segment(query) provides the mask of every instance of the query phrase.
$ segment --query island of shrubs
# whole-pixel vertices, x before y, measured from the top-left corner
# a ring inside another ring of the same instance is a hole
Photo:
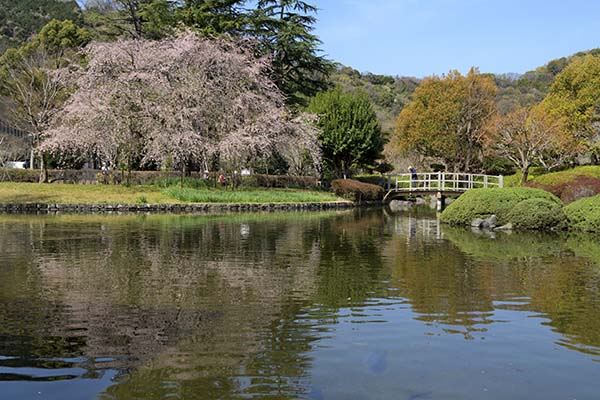
[[[522,230],[572,230],[592,232],[600,232],[600,195],[584,198],[565,206],[557,196],[540,189],[521,187],[510,188],[476,189],[468,191],[451,204],[440,216],[442,222],[453,225],[478,225],[493,216],[493,226]]]

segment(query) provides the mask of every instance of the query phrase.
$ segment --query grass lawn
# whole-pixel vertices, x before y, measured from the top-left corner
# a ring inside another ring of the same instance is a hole
[[[568,183],[574,181],[577,177],[582,176],[594,178],[600,178],[600,166],[582,166],[562,171],[544,174],[534,177],[531,181],[541,185],[546,185],[551,186],[564,183]]]
[[[551,173],[539,174],[532,171],[529,175],[528,182],[533,182],[542,185],[552,186],[559,184],[572,182],[576,177],[581,176],[597,178],[600,178],[600,166],[581,166],[570,169]],[[521,178],[521,174],[519,171],[517,174],[504,177],[505,187],[511,187],[520,186]]]
[[[312,202],[327,202],[342,201],[335,194],[327,192],[292,189],[258,189],[222,190],[183,188],[177,186],[173,186],[163,190],[163,193],[171,198],[177,199],[183,202],[200,203],[289,203]]]
[[[51,203],[70,204],[85,203],[108,204],[138,204],[142,203],[155,204],[204,202],[221,203],[281,203],[304,202],[325,202],[340,201],[338,197],[331,193],[315,191],[288,189],[259,189],[230,191],[210,189],[197,189],[170,187],[165,189],[154,186],[134,186],[128,187],[117,185],[84,185],[21,183],[0,182],[0,203]]]

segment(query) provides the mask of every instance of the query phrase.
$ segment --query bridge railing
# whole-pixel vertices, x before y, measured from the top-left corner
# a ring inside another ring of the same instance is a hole
[[[390,191],[413,192],[432,192],[436,191],[447,192],[462,192],[476,188],[504,187],[503,176],[498,176],[479,174],[451,173],[444,172],[428,172],[424,173],[417,173],[415,177],[411,174],[400,174],[387,176],[386,190]]]

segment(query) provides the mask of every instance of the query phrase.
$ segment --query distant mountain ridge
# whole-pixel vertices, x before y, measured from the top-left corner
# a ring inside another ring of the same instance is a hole
[[[341,86],[344,91],[363,91],[369,96],[373,103],[383,129],[386,133],[392,133],[395,121],[402,108],[409,102],[412,94],[421,82],[421,78],[383,75],[368,73],[362,73],[350,67],[338,63],[336,71],[331,78],[332,84]],[[555,59],[540,67],[522,74],[516,73],[490,74],[494,79],[499,90],[497,101],[500,112],[506,112],[518,105],[525,106],[533,105],[541,101],[547,94],[556,76],[575,58],[587,55],[600,56],[600,48],[575,53],[570,56]]]

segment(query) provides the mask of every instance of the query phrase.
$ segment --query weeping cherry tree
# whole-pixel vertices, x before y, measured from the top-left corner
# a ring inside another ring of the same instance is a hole
[[[137,158],[143,164],[158,163],[164,167],[172,165],[180,168],[183,177],[186,167],[191,161],[208,166],[215,159],[222,165],[239,166],[250,159],[267,157],[277,150],[293,167],[299,159],[298,148],[308,151],[316,166],[320,161],[320,152],[317,143],[317,133],[307,116],[291,117],[284,104],[284,95],[268,77],[271,66],[268,58],[255,58],[251,42],[222,39],[205,39],[187,31],[177,37],[158,41],[136,40],[124,40],[114,43],[93,43],[84,50],[88,62],[85,69],[71,75],[77,89],[64,108],[53,121],[52,128],[46,131],[44,145],[49,151],[94,152],[114,168],[120,165],[130,171]]]

